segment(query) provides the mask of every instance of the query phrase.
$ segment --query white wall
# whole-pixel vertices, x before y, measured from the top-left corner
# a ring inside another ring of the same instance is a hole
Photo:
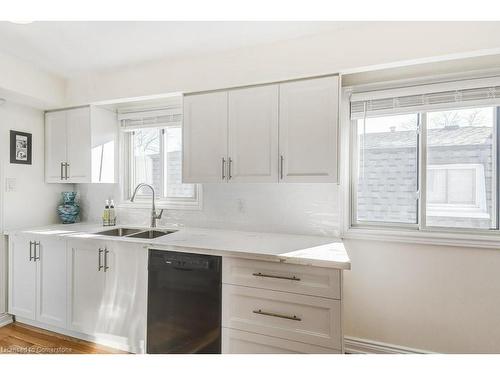
[[[6,230],[24,227],[34,226],[57,222],[57,215],[56,208],[60,198],[60,192],[66,190],[73,190],[73,185],[45,184],[44,177],[44,116],[42,111],[28,107],[7,102],[0,107],[0,142],[1,158],[3,166],[3,179],[0,186],[3,190],[3,229]],[[10,164],[9,130],[16,130],[32,133],[32,165]],[[14,178],[16,182],[16,190],[12,192],[5,192],[5,178]]]
[[[443,56],[500,53],[500,22],[367,22],[360,25],[288,41],[210,55],[196,56],[182,59],[158,61],[75,77],[67,82],[67,103],[73,105],[103,100],[176,92],[186,92],[220,88],[361,69],[371,66],[407,62],[441,60]]]
[[[12,101],[27,104],[36,108],[58,107],[63,105],[65,94],[65,79],[39,69],[34,66],[12,56],[0,53],[0,86],[0,97],[6,98]]]
[[[0,106],[0,244],[0,314],[5,311],[5,286],[6,265],[4,260],[6,251],[4,237],[1,233],[5,230],[25,227],[36,226],[57,222],[56,207],[60,199],[60,192],[67,189],[73,190],[73,186],[49,185],[44,183],[44,121],[43,112],[32,108],[8,102]],[[9,130],[16,130],[32,133],[32,165],[26,165],[10,164]],[[14,192],[5,192],[5,178],[15,178],[17,187]]]
[[[453,353],[500,353],[500,251],[496,249],[477,249],[473,248],[423,245],[370,241],[346,240],[346,244],[352,263],[352,270],[345,273],[345,335],[436,352]]]
[[[176,223],[188,226],[242,230],[338,236],[338,186],[334,184],[204,184],[203,189],[203,209],[199,211],[166,210],[160,224]],[[117,201],[120,195],[118,188],[111,185],[98,185],[82,184],[76,186],[81,204],[83,221],[100,222],[105,200],[111,198]],[[150,209],[117,209],[118,221],[123,224],[137,224],[150,225]]]

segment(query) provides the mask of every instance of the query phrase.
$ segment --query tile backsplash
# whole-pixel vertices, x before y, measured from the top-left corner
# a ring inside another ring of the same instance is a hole
[[[189,226],[224,229],[334,236],[338,235],[339,224],[338,195],[338,184],[203,184],[203,206],[201,210],[165,210],[159,225],[172,224],[172,223]],[[150,209],[123,208],[119,207],[119,185],[103,184],[79,184],[74,187],[79,194],[82,221],[100,222],[105,200],[111,198],[117,202],[118,224],[150,225]]]

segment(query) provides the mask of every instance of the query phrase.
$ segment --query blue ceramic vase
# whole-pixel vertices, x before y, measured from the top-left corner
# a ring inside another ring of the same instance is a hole
[[[76,196],[77,192],[62,192],[63,199],[63,203],[57,207],[58,214],[63,224],[70,224],[75,223],[78,216],[80,212],[80,207],[75,201]]]

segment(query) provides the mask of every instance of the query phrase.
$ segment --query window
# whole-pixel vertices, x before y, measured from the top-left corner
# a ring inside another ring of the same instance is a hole
[[[401,226],[416,230],[439,229],[498,230],[497,137],[499,125],[498,117],[500,98],[494,97],[496,88],[472,89],[384,98],[387,92],[370,92],[351,95],[350,112],[352,130],[351,135],[351,226]],[[401,88],[393,90],[401,95]],[[419,87],[413,90],[425,90]]]
[[[156,193],[157,205],[169,208],[183,208],[190,209],[199,208],[201,188],[198,184],[182,184],[182,130],[179,122],[167,123],[163,127],[161,123],[154,127],[137,127],[137,119],[132,123],[134,128],[122,120],[122,129],[124,129],[125,163],[129,166],[124,188],[124,196],[126,201],[130,200],[132,194],[136,186],[141,183],[146,183],[153,186]],[[144,188],[139,190],[134,204],[148,204],[152,193],[150,189]],[[146,121],[141,120],[141,124]]]
[[[495,153],[494,130],[496,126],[496,107],[482,107],[484,108],[461,109],[446,111],[430,112],[426,114],[427,144],[427,185],[426,222],[427,226],[475,228],[482,228],[487,229],[496,227],[496,220],[493,207],[495,186],[494,175],[496,157]]]
[[[358,156],[359,164],[357,180],[357,221],[368,222],[417,223],[417,197],[418,185],[417,176],[418,156],[417,113],[408,115],[390,116],[358,120]]]

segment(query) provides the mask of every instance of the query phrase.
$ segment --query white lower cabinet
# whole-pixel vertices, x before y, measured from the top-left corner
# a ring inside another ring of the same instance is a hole
[[[249,332],[226,328],[222,328],[222,351],[226,354],[299,354],[303,353],[312,354],[340,354],[342,351],[303,343]]]
[[[11,314],[29,319],[35,319],[36,305],[36,264],[33,259],[32,239],[21,235],[17,236],[11,236],[9,240],[9,288],[8,311]]]
[[[38,241],[36,258],[37,270],[37,300],[36,304],[37,308],[36,319],[41,322],[59,327],[65,327],[67,322],[67,286],[66,281],[67,275],[66,242],[58,238],[45,238]]]
[[[15,316],[37,321],[59,327],[66,327],[66,260],[65,241],[56,238],[40,237],[28,235],[14,235],[9,238],[9,312]]]
[[[44,235],[14,234],[9,237],[9,296],[8,300],[9,312],[27,323],[135,353],[144,353],[146,340],[147,280],[147,250],[139,244],[112,241],[107,242],[90,239],[73,239],[67,240],[61,237]]]
[[[343,353],[341,282],[342,278],[340,270],[262,261],[247,260],[227,257],[223,259],[222,314],[223,338],[223,353]]]
[[[148,258],[147,246],[141,244],[84,238],[80,239],[25,233],[9,235],[9,287],[8,310],[20,320],[47,329],[85,339],[134,353],[146,353]],[[342,306],[342,270],[224,257],[222,279],[222,353],[343,353],[343,341],[341,320]]]
[[[148,251],[138,244],[113,242],[107,244],[105,248],[107,252],[107,267],[109,267],[105,272],[105,285],[103,302],[101,306],[101,313],[104,318],[99,320],[97,332],[108,336],[115,341],[122,342],[129,352],[144,353],[145,349],[147,312],[147,261]]]
[[[71,240],[68,244],[70,267],[68,283],[71,287],[69,298],[71,302],[69,310],[69,329],[87,334],[95,338],[97,342],[116,346],[124,350],[139,353],[145,353],[147,280],[147,251],[139,245],[135,244],[81,240]]]
[[[336,269],[313,267],[301,265],[295,265],[264,261],[233,258],[224,258],[223,267],[223,279],[225,283],[234,285],[249,286],[257,288],[275,290],[300,294],[338,299],[341,297],[340,283],[341,277],[340,278],[341,271]]]
[[[102,306],[104,297],[105,277],[103,270],[105,242],[82,240],[72,240],[68,242],[68,261],[69,259],[68,285],[70,285],[68,299],[70,301],[69,310],[69,329],[80,332],[93,335],[97,333],[96,330],[100,324],[100,320],[105,318],[102,313]]]
[[[337,349],[341,349],[340,318],[340,301],[332,299],[266,290],[262,289],[229,285],[223,285],[223,312],[222,321],[224,327],[233,328],[316,345]]]

